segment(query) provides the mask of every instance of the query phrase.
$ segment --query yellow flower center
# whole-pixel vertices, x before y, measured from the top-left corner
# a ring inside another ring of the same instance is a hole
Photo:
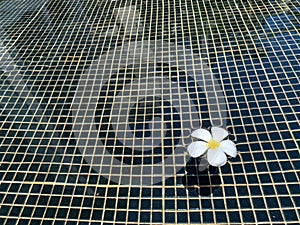
[[[220,145],[221,144],[217,141],[212,139],[213,140],[208,141],[207,146],[212,150],[213,150],[217,149]]]

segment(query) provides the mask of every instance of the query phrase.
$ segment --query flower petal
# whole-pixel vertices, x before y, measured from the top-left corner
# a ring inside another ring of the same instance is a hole
[[[217,167],[225,165],[227,161],[227,157],[224,152],[223,152],[221,148],[219,148],[215,150],[211,150],[209,149],[207,153],[207,159],[210,165]]]
[[[229,140],[223,140],[225,141],[221,141],[220,146],[221,149],[228,155],[232,157],[236,157],[237,153],[237,149],[235,143]]]
[[[191,136],[198,139],[203,140],[208,142],[208,141],[212,139],[212,135],[211,134],[208,130],[200,128],[201,129],[198,129],[192,132]]]
[[[206,144],[206,142],[201,141],[197,141],[192,143],[187,147],[187,149],[191,157],[196,158],[204,154],[208,148]]]
[[[226,138],[229,134],[226,130],[220,127],[212,127],[211,130],[212,135],[213,139],[220,142],[221,141]]]

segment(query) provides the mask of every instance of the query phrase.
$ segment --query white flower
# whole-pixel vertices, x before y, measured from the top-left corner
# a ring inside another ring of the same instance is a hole
[[[237,153],[237,149],[233,141],[227,140],[223,140],[228,136],[228,132],[224,129],[219,127],[212,127],[210,133],[208,130],[200,128],[192,132],[191,136],[199,140],[190,144],[187,149],[192,158],[196,158],[205,154],[205,152],[209,164],[216,167],[225,165],[227,161],[227,157],[226,154],[232,157],[236,157]]]

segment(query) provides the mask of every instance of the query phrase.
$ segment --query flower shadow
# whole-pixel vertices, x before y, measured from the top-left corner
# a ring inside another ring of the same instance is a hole
[[[186,164],[185,168],[185,174],[182,178],[182,183],[189,193],[193,194],[196,192],[198,195],[203,196],[207,196],[211,194],[220,188],[221,180],[221,179],[218,173],[219,169],[216,167],[209,166],[209,168],[202,171],[198,171],[199,162],[197,159],[193,158]]]

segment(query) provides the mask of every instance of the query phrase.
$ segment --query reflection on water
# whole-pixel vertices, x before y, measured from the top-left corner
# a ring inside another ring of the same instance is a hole
[[[199,195],[203,196],[207,196],[211,194],[218,189],[219,189],[221,183],[221,179],[218,173],[219,169],[215,167],[210,166],[209,168],[203,171],[198,171],[199,161],[196,159],[192,158],[186,165],[185,170],[185,174],[182,178],[182,182],[185,187],[189,193],[190,195],[190,192],[193,196],[195,192]]]
[[[188,45],[196,53],[205,51],[207,59],[214,72],[220,75],[229,109],[229,127],[235,132],[241,155],[240,160],[220,169],[211,167],[199,173],[197,160],[191,160],[176,178],[166,180],[163,187],[116,186],[92,170],[83,160],[72,133],[70,106],[80,76],[95,58],[111,49],[123,44],[124,29],[106,36],[106,32],[120,23],[113,16],[114,9],[125,5],[125,1],[110,2],[90,1],[64,1],[50,0],[43,10],[29,11],[13,19],[0,16],[6,42],[11,45],[10,51],[32,93],[42,104],[43,109],[54,129],[47,131],[38,127],[40,123],[27,114],[26,107],[18,96],[12,92],[12,85],[2,84],[8,74],[0,69],[2,93],[7,97],[1,96],[1,128],[0,132],[1,154],[0,178],[8,183],[0,184],[1,218],[13,218],[0,224],[15,224],[17,218],[33,218],[38,223],[56,214],[58,218],[76,221],[115,221],[120,223],[131,222],[184,224],[188,221],[192,223],[227,223],[246,224],[299,221],[299,200],[299,142],[299,76],[300,70],[299,1],[291,1],[284,6],[279,5],[284,1],[171,1],[131,1],[140,11],[142,34],[128,36],[126,41],[139,40],[170,40],[175,43]],[[0,1],[8,13],[15,13],[9,1]],[[56,185],[25,184],[46,181]],[[208,41],[201,44],[204,33]],[[56,145],[49,147],[54,139],[58,141]],[[203,197],[199,202],[199,196],[209,196],[207,200]],[[219,207],[217,214],[211,207]],[[206,200],[215,206],[205,205]],[[137,131],[136,135],[147,135]],[[184,193],[177,194],[181,188]],[[188,206],[198,209],[192,211]],[[225,212],[225,206],[231,210]],[[54,131],[60,136],[53,136]]]

